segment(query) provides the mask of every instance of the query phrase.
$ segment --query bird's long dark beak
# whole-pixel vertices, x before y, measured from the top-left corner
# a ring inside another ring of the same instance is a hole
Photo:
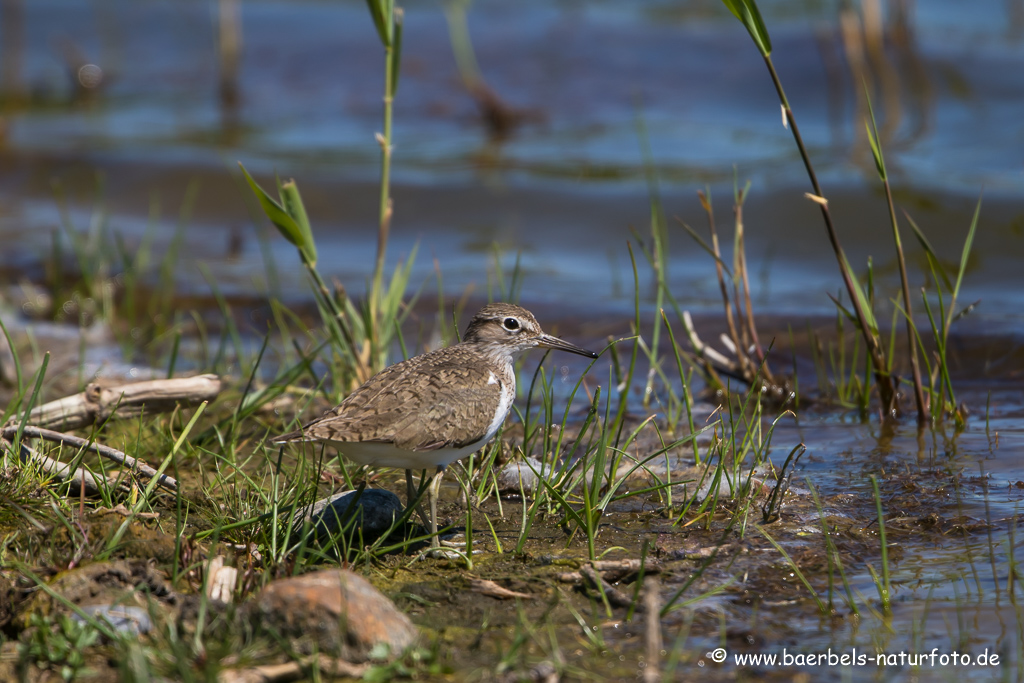
[[[598,354],[553,336],[545,334],[542,334],[537,337],[537,343],[539,347],[566,351],[591,358],[597,358]]]

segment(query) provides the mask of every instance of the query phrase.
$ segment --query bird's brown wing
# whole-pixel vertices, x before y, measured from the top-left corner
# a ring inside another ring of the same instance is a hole
[[[418,451],[464,446],[481,440],[494,417],[502,393],[497,374],[485,366],[466,362],[455,352],[458,347],[451,347],[391,366],[369,380],[325,416],[310,423],[297,432],[279,437],[275,440],[326,440],[338,442],[387,442],[408,450]]]

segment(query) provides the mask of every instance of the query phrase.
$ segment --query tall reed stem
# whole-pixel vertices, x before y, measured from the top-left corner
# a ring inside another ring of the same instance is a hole
[[[378,138],[381,149],[381,165],[378,239],[376,259],[371,292],[370,310],[372,327],[376,330],[383,271],[385,263],[388,237],[393,208],[390,192],[390,178],[392,149],[392,129],[395,76],[394,68],[395,52],[393,44],[385,44],[385,84],[384,107],[384,131]],[[392,13],[392,26],[394,14]]]
[[[894,416],[898,408],[894,386],[887,368],[883,352],[871,325],[868,321],[868,315],[855,287],[846,257],[838,238],[829,210],[805,146],[796,121],[773,63],[769,54],[762,54],[780,100],[784,117],[797,145],[824,220],[830,243],[837,259],[842,277],[868,350],[878,387],[884,416]]]
[[[388,239],[393,212],[393,204],[390,193],[393,105],[398,83],[402,40],[403,9],[394,6],[394,0],[368,0],[369,8],[385,51],[384,125],[383,133],[378,133],[376,137],[381,149],[381,169],[378,238],[376,259],[368,306],[371,333],[367,335],[370,346],[370,358],[378,358],[382,340],[380,332],[380,317],[382,305],[382,283]]]

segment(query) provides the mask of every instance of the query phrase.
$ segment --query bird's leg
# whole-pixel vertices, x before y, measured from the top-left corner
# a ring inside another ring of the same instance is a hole
[[[437,548],[440,544],[437,535],[438,531],[437,524],[437,501],[441,482],[445,467],[439,465],[436,472],[429,485],[428,491],[428,495],[430,510],[430,520],[431,546]]]
[[[405,469],[407,488],[407,507],[416,504],[416,510],[424,524],[424,528],[430,528],[430,522],[425,513],[422,506],[419,501],[417,488],[414,484],[413,477],[413,473],[411,469]]]
[[[411,505],[415,498],[415,489],[413,479],[413,474],[411,469],[405,469],[405,475],[407,487],[407,505]]]

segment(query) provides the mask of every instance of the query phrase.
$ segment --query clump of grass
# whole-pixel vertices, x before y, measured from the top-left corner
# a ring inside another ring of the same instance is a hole
[[[951,282],[935,251],[924,234],[910,216],[906,217],[926,255],[935,289],[933,303],[927,290],[922,287],[921,294],[922,302],[928,317],[933,338],[936,348],[933,356],[934,364],[928,360],[929,356],[924,352],[922,336],[914,327],[917,345],[922,347],[922,355],[925,365],[926,375],[929,379],[929,394],[934,406],[933,411],[940,416],[951,414],[958,428],[963,428],[966,418],[966,408],[957,404],[950,375],[947,353],[949,333],[953,323],[970,314],[979,302],[974,302],[957,311],[957,304],[963,279],[966,272],[980,213],[981,203],[979,199],[964,241],[956,274],[955,282]]]
[[[296,247],[303,265],[312,282],[314,297],[336,361],[331,364],[337,375],[335,387],[342,394],[365,381],[386,366],[393,341],[400,338],[400,329],[407,313],[404,297],[415,252],[401,265],[396,268],[389,283],[384,282],[386,255],[394,209],[390,193],[390,182],[393,144],[392,135],[393,105],[399,80],[403,29],[403,10],[395,5],[393,0],[368,0],[370,13],[385,51],[383,133],[376,134],[381,150],[379,220],[377,234],[377,253],[369,291],[360,309],[341,286],[331,291],[317,269],[317,251],[311,225],[295,181],[276,181],[277,199],[266,192],[242,166],[242,172],[265,214],[283,236]]]
[[[751,297],[745,247],[745,232],[743,208],[749,189],[749,182],[742,189],[734,178],[734,231],[731,268],[723,260],[710,190],[697,192],[702,206],[708,218],[710,244],[688,225],[679,221],[689,234],[713,259],[728,332],[727,344],[731,357],[723,355],[699,339],[688,312],[682,311],[674,298],[670,298],[678,316],[683,323],[688,341],[694,350],[690,361],[700,372],[711,389],[728,395],[726,377],[733,377],[748,386],[759,386],[765,396],[781,407],[798,399],[788,380],[778,376],[770,368],[767,349],[758,332]]]
[[[893,372],[893,345],[887,353],[873,309],[870,282],[868,292],[861,284],[846,257],[832,219],[827,198],[819,183],[794,115],[771,57],[772,49],[771,40],[755,0],[722,0],[727,8],[744,25],[763,58],[781,104],[784,123],[792,133],[813,189],[807,196],[819,206],[852,310],[848,310],[835,299],[838,309],[853,321],[861,336],[879,397],[882,416],[887,419],[895,417],[902,412],[898,403],[897,379]],[[877,128],[869,100],[869,119],[865,124],[877,172],[885,190],[889,217],[900,275],[901,302],[897,304],[905,319],[907,351],[909,356],[918,423],[923,425],[930,420],[930,410],[923,383],[918,356],[920,338],[913,319],[910,288],[896,214]],[[936,344],[939,348],[936,374],[943,376],[944,394],[952,399],[952,389],[948,382],[947,360],[944,354],[946,334],[953,315],[953,307],[942,317],[943,323],[937,325],[930,314]],[[965,263],[974,229],[972,225],[964,252]],[[963,415],[953,415],[959,425]],[[946,414],[940,409],[937,416],[941,419]],[[959,291],[959,278],[956,286],[948,289]],[[930,308],[926,298],[926,311]]]
[[[916,332],[913,319],[910,288],[900,233],[891,190],[873,109],[868,96],[868,105],[870,116],[870,128],[865,121],[869,141],[879,177],[884,187],[897,261],[899,267],[904,316],[906,324],[906,338],[910,359],[918,423],[923,424],[929,421],[929,407],[925,398],[918,359],[916,340]],[[890,371],[891,369],[891,355],[890,351]]]
[[[833,223],[827,200],[821,188],[792,110],[771,57],[772,47],[771,40],[755,0],[722,0],[728,9],[743,23],[764,59],[781,104],[784,122],[792,133],[814,191],[807,196],[818,205],[822,215],[829,240],[854,311],[854,317],[863,336],[873,368],[883,414],[893,415],[898,411],[895,386],[888,371],[878,333],[878,327],[868,305],[867,297],[846,257]]]
[[[824,511],[818,491],[811,481],[807,480],[808,487],[812,494],[821,524],[823,536],[826,547],[828,586],[828,607],[831,612],[835,613],[834,598],[834,582],[835,572],[838,568],[840,577],[846,597],[847,606],[854,615],[859,615],[859,610],[854,599],[853,592],[846,573],[845,568],[834,540],[834,528],[830,527]]]

